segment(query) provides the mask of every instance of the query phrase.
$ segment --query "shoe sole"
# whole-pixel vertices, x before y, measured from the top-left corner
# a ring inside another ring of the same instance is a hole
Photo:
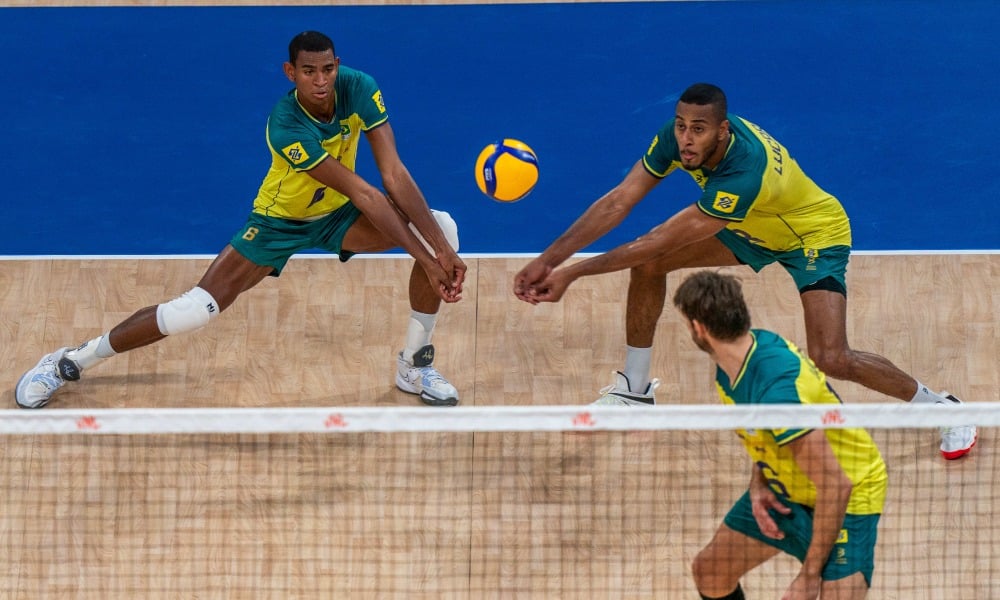
[[[955,460],[963,457],[969,454],[978,441],[978,428],[972,442],[969,447],[963,449],[952,451],[947,451],[941,450],[942,456],[947,460]]]
[[[647,396],[635,396],[620,392],[611,392],[593,402],[589,405],[606,406],[633,406],[646,407],[655,405],[655,398]],[[606,397],[615,398],[614,402],[603,402]]]
[[[397,376],[396,381],[397,388],[404,392],[411,394],[418,395],[421,400],[425,405],[438,407],[455,406],[458,404],[458,397],[453,397],[439,398],[431,395],[426,392],[417,390],[417,388],[404,381]]]

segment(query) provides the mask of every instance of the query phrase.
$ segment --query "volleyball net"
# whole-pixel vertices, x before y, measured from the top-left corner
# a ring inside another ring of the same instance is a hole
[[[888,470],[888,494],[879,526],[870,598],[982,599],[1000,597],[1000,530],[996,524],[1000,459],[991,446],[1000,423],[1000,403],[975,403],[952,407],[888,404],[758,407],[702,405],[639,408],[555,406],[423,408],[184,409],[0,411],[0,460],[4,501],[0,513],[0,596],[17,598],[697,598],[690,565],[746,488],[752,466],[735,430],[865,428],[878,445]],[[741,580],[748,598],[778,598],[799,571],[798,561],[782,553]],[[978,424],[981,443],[969,457],[944,462],[937,449],[940,426]]]

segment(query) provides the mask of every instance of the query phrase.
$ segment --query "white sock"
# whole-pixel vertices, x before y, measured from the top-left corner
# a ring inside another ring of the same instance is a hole
[[[403,356],[408,359],[412,359],[412,356],[419,350],[430,343],[437,316],[436,314],[429,314],[412,311],[407,330]]]
[[[948,399],[941,395],[932,391],[917,380],[917,392],[911,400],[912,403],[917,404],[926,404],[951,403]]]
[[[116,354],[109,342],[109,332],[85,343],[77,348],[67,351],[66,356],[72,360],[79,366],[81,370],[85,370]]]
[[[628,379],[631,391],[637,393],[644,394],[650,382],[650,374],[651,348],[638,348],[626,345],[626,354],[625,367],[623,372]]]

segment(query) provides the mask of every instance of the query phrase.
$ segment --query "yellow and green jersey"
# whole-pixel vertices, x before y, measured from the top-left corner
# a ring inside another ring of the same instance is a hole
[[[840,404],[840,400],[827,382],[825,376],[793,343],[770,331],[751,330],[754,341],[735,380],[731,382],[721,367],[716,371],[716,386],[722,401],[727,404],[754,405],[785,404]],[[887,472],[879,450],[865,429],[858,428],[842,429],[822,429],[838,461],[854,486],[846,513],[858,515],[881,514],[886,496]],[[809,433],[811,429],[782,429],[778,430],[739,430],[738,434],[755,464],[759,467],[772,490],[793,502],[812,507],[816,505],[816,489],[812,482],[799,467],[788,447],[789,443]]]
[[[334,87],[335,99],[335,117],[329,123],[318,120],[301,107],[294,88],[276,104],[267,122],[266,139],[272,158],[272,164],[265,177],[254,202],[253,212],[267,216],[299,220],[309,220],[332,212],[350,201],[345,195],[327,187],[311,177],[307,172],[329,156],[354,172],[361,134],[386,122],[388,117],[381,92],[371,75],[340,65]]]
[[[725,156],[715,169],[701,168],[689,171],[682,168],[674,130],[674,119],[668,121],[653,140],[643,158],[644,167],[653,177],[662,178],[679,168],[686,171],[703,190],[697,205],[706,214],[729,221],[727,228],[754,244],[778,252],[852,244],[848,216],[837,199],[822,189],[808,177],[780,143],[758,126],[735,115],[728,114],[731,136]]]

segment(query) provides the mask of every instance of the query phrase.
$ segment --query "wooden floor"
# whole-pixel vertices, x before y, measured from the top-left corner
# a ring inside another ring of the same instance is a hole
[[[395,434],[129,436],[8,436],[0,439],[3,508],[0,515],[0,598],[695,598],[688,564],[742,488],[749,468],[730,432],[594,434]],[[61,391],[47,410],[84,407],[411,406],[420,402],[392,386],[393,369],[408,317],[405,283],[411,262],[402,258],[336,260],[295,258],[281,278],[263,282],[204,330],[116,357]],[[444,308],[435,335],[438,368],[458,387],[464,405],[569,405],[590,402],[623,360],[624,273],[580,280],[560,304],[534,307],[515,301],[509,290],[521,258],[470,258],[465,300]],[[855,348],[882,353],[932,387],[948,389],[968,401],[998,401],[1000,340],[1000,255],[855,256],[850,269],[849,335]],[[995,523],[1000,462],[993,430],[983,430],[974,455],[951,464],[939,459],[934,430],[873,431],[890,467],[891,493],[882,525],[873,598],[1000,598],[1000,554]],[[45,352],[92,338],[138,309],[174,297],[197,281],[209,261],[191,260],[33,260],[0,262],[0,376],[3,406],[13,407],[13,384]],[[653,364],[661,403],[715,403],[710,365],[669,307],[660,320]],[[756,326],[775,329],[805,347],[801,310],[791,280],[778,268],[733,271],[742,277]],[[777,597],[796,570],[793,560],[767,566],[745,582],[754,598]],[[847,402],[882,402],[890,399],[840,381],[836,387]]]

